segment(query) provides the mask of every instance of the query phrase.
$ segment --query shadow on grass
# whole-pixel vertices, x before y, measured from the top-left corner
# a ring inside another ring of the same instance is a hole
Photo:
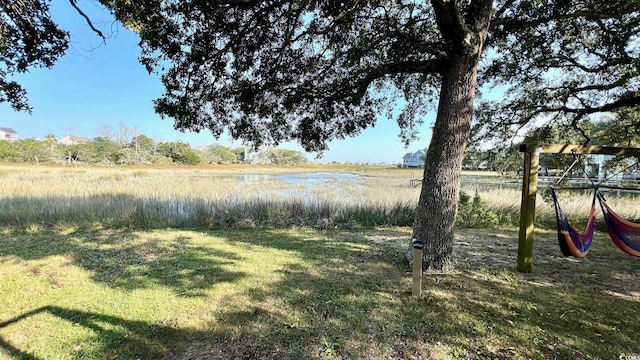
[[[640,346],[636,340],[640,325],[637,307],[640,300],[637,260],[623,257],[601,239],[593,245],[598,247],[586,262],[560,258],[553,235],[538,236],[535,248],[535,268],[532,274],[514,273],[518,234],[468,230],[468,248],[458,249],[460,257],[469,261],[460,264],[455,272],[444,274],[427,274],[424,279],[425,296],[416,300],[410,297],[410,278],[397,245],[406,243],[408,232],[390,229],[361,232],[297,230],[163,231],[176,234],[171,242],[135,244],[136,232],[76,234],[50,239],[46,246],[38,245],[42,238],[13,237],[3,245],[2,253],[28,259],[57,255],[70,255],[74,263],[94,273],[95,280],[117,288],[132,289],[147,286],[145,281],[153,281],[171,288],[174,293],[201,296],[219,281],[238,283],[248,275],[211,271],[221,264],[251,261],[251,256],[188,243],[189,232],[225,243],[237,249],[271,249],[296,255],[278,266],[264,266],[264,271],[277,274],[277,281],[263,284],[257,275],[255,285],[227,294],[216,305],[216,319],[208,329],[199,331],[123,319],[107,315],[48,306],[0,323],[0,329],[40,311],[81,325],[108,339],[108,344],[92,353],[94,357],[204,359],[242,358],[247,359],[357,359],[457,358],[474,359],[617,358],[621,355],[640,355]],[[37,359],[4,339],[0,344],[16,357]],[[122,329],[116,331],[99,324],[112,324]],[[511,256],[512,262],[494,261]],[[205,279],[191,284],[191,278]]]
[[[229,283],[242,278],[246,275],[241,272],[225,270],[223,266],[242,260],[237,253],[206,246],[190,244],[187,236],[177,236],[168,241],[149,239],[141,240],[137,233],[128,231],[99,232],[87,233],[81,232],[63,236],[45,235],[6,236],[1,247],[3,255],[14,255],[26,260],[30,260],[59,255],[71,257],[73,263],[89,271],[94,280],[112,287],[131,290],[160,285],[169,288],[180,296],[204,296],[203,291],[218,283]]]
[[[194,332],[137,321],[126,320],[122,318],[98,313],[88,312],[54,306],[44,306],[20,315],[14,318],[0,322],[0,329],[37,315],[50,315],[75,326],[81,326],[92,331],[96,336],[107,340],[100,343],[101,347],[92,349],[88,352],[79,347],[76,351],[77,358],[87,357],[92,358],[114,358],[120,355],[128,358],[135,355],[151,359],[160,358],[166,354],[166,341],[183,341],[194,336]],[[21,359],[36,360],[41,358],[22,350],[6,341],[0,337],[0,347],[6,350],[13,356]]]
[[[492,248],[494,252],[474,253],[472,266],[461,264],[456,272],[449,274],[427,274],[424,280],[425,296],[419,299],[410,299],[408,275],[397,251],[385,246],[358,248],[358,244],[371,244],[365,233],[329,234],[314,247],[302,237],[262,236],[260,243],[283,250],[304,249],[305,264],[290,264],[285,267],[286,277],[271,287],[250,292],[253,306],[241,309],[225,308],[225,326],[243,331],[238,339],[256,339],[294,349],[308,349],[304,356],[385,359],[425,358],[498,359],[527,358],[617,358],[621,355],[640,354],[640,345],[636,340],[640,325],[637,307],[640,300],[640,285],[637,281],[637,260],[623,255],[601,238],[598,242],[602,248],[587,261],[577,261],[560,257],[553,234],[540,236],[536,248],[539,270],[531,274],[519,274],[514,271],[517,249],[516,232],[509,237],[478,231],[476,241]],[[389,237],[404,243],[407,233],[388,233]],[[510,265],[491,261],[496,256],[511,257]],[[232,236],[229,241],[246,241]],[[334,242],[343,242],[340,246],[329,246]],[[264,331],[270,334],[265,341]],[[496,240],[509,242],[496,244]]]
[[[287,275],[317,263],[341,262],[347,254],[365,251],[364,239],[348,241],[318,235],[316,231],[308,230],[313,240],[306,235],[296,236],[285,232],[261,230],[207,231],[160,230],[164,236],[155,236],[155,232],[116,231],[82,232],[65,235],[9,235],[0,242],[0,265],[25,261],[20,269],[38,277],[56,268],[34,269],[38,261],[61,256],[70,260],[70,264],[81,268],[95,281],[115,289],[130,290],[149,288],[157,284],[167,288],[179,297],[208,297],[215,286],[222,282],[233,284],[245,279],[245,272],[228,270],[232,266],[251,259],[242,251],[251,247],[253,252],[271,248],[293,253],[305,265],[295,264],[275,270],[277,274]],[[221,310],[216,322],[221,331],[200,331],[162,326],[153,323],[127,320],[116,316],[73,309],[52,304],[20,315],[13,311],[16,317],[0,323],[0,329],[39,314],[48,314],[86,328],[102,339],[99,343],[104,344],[83,355],[98,358],[116,357],[121,358],[159,358],[170,349],[183,349],[187,337],[197,343],[204,343],[208,354],[226,358],[236,357],[261,359],[278,358],[298,358],[304,349],[286,349],[270,340],[263,343],[258,339],[230,336],[239,332],[232,328],[252,323],[251,319],[262,312],[253,306],[236,307],[237,301],[230,299],[226,310],[224,298],[221,304],[212,303],[210,311],[219,306]],[[273,297],[267,286],[249,287],[246,295],[238,291],[227,297],[247,297],[258,303],[261,293]],[[37,358],[6,339],[0,339],[0,345],[15,357],[33,359]],[[328,279],[316,279],[324,284],[323,292],[332,282]],[[276,283],[274,290],[277,294],[282,287]],[[84,300],[82,306],[96,307]],[[327,300],[333,293],[323,295]],[[266,309],[263,313],[269,313],[272,309]]]

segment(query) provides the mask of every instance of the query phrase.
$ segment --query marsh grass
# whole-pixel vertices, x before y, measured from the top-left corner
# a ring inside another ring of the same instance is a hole
[[[411,276],[400,257],[411,229],[386,227],[363,231],[321,230],[308,228],[274,229],[182,230],[107,230],[50,234],[5,235],[0,245],[0,359],[224,359],[241,358],[264,359],[589,359],[609,359],[640,354],[637,338],[640,328],[637,307],[640,297],[637,263],[599,236],[587,262],[560,258],[553,233],[539,232],[534,250],[534,273],[515,274],[516,231],[460,230],[456,236],[455,249],[457,264],[453,273],[429,273],[423,280],[424,295],[418,299],[410,297]]]
[[[245,172],[234,169],[163,169],[12,167],[3,168],[4,177],[0,197],[0,223],[5,229],[34,231],[48,229],[63,229],[67,228],[88,230],[130,228],[140,229],[169,228],[210,228],[308,226],[321,227],[344,226],[407,226],[411,224],[417,190],[406,187],[404,179],[396,184],[397,178],[388,179],[362,175],[358,182],[330,178],[316,185],[294,184],[264,176],[247,176]],[[268,175],[279,174],[272,169],[258,169],[259,174]],[[318,171],[313,169],[285,169],[279,171]]]
[[[357,180],[329,179],[309,185],[282,181],[272,176],[287,172],[346,171],[335,167],[288,168],[258,167],[186,168],[88,168],[20,166],[3,165],[0,169],[2,184],[0,191],[0,227],[6,231],[15,231],[123,229],[267,227],[308,226],[319,228],[341,227],[348,228],[375,226],[411,226],[420,190],[408,186],[411,175],[420,176],[415,170],[352,167],[348,171],[359,176]],[[513,180],[490,173],[464,175],[463,192],[482,201],[465,219],[476,220],[458,222],[460,227],[518,227],[521,191]],[[577,225],[585,221],[591,195],[574,192],[561,195],[563,208]],[[623,217],[640,222],[640,198],[613,194],[608,201]],[[550,228],[556,225],[553,205],[541,189],[537,204],[536,226]]]

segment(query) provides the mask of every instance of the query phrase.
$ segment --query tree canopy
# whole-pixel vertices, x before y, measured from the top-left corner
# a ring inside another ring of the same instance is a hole
[[[362,129],[374,125],[380,116],[393,117],[390,109],[400,107],[404,110],[396,117],[406,142],[412,139],[414,127],[421,125],[425,113],[432,110],[438,95],[440,75],[452,54],[452,39],[470,35],[474,11],[493,2],[486,0],[460,1],[248,1],[244,0],[215,2],[143,0],[101,0],[120,21],[141,36],[142,64],[161,75],[167,92],[155,102],[157,112],[175,119],[177,128],[199,131],[207,128],[217,135],[228,128],[235,137],[269,145],[292,139],[300,141],[307,150],[323,150],[331,139],[357,135]],[[640,105],[638,70],[640,58],[640,8],[634,0],[598,1],[496,0],[488,17],[488,36],[479,73],[481,93],[491,94],[488,88],[499,87],[502,99],[477,102],[475,137],[508,137],[535,119],[580,128],[580,120],[591,115]],[[37,67],[51,67],[68,48],[69,35],[49,18],[49,1],[0,1],[0,102],[8,102],[17,110],[29,110],[25,90],[10,76]],[[451,10],[438,16],[438,7]],[[69,1],[83,15],[74,0]]]
[[[497,53],[488,55],[480,76],[485,86],[501,86],[505,95],[497,100],[486,100],[478,104],[476,136],[481,139],[488,137],[501,140],[510,139],[515,131],[527,126],[556,125],[565,130],[571,128],[582,132],[583,143],[590,142],[589,129],[582,126],[606,113],[640,106],[640,6],[636,0],[604,1],[583,1],[507,1],[493,20],[489,46]],[[640,118],[636,118],[635,123],[640,125]]]
[[[148,69],[161,75],[167,92],[156,101],[156,111],[174,119],[178,128],[198,131],[208,129],[218,136],[226,128],[236,137],[267,145],[295,138],[308,150],[323,150],[331,139],[356,135],[363,129],[374,125],[381,115],[392,116],[389,110],[399,106],[404,110],[396,117],[406,141],[412,139],[413,130],[437,101],[442,73],[455,51],[455,41],[474,43],[473,32],[484,25],[489,32],[479,76],[481,87],[499,86],[505,90],[503,99],[479,102],[476,133],[479,137],[511,135],[520,127],[545,115],[550,120],[577,127],[581,119],[592,114],[640,104],[638,85],[639,37],[640,27],[637,2],[632,0],[602,1],[501,0],[492,5],[492,1],[352,1],[330,2],[304,1],[227,1],[215,2],[142,0],[134,3],[124,0],[102,1],[126,24],[141,35],[141,61]],[[478,18],[479,9],[487,14]]]
[[[613,146],[634,147],[640,147],[640,126],[637,125],[640,121],[640,106],[633,108],[623,108],[616,112],[615,116],[609,116],[596,123],[592,131],[594,135],[600,144],[608,144]]]
[[[407,140],[437,93],[438,73],[444,59],[444,41],[436,39],[438,33],[429,4],[414,3],[408,6],[395,2],[357,2],[226,1],[213,4],[194,1],[157,1],[151,0],[128,6],[126,1],[112,1],[108,4],[119,19],[138,31],[142,40],[141,61],[149,70],[159,72],[167,92],[155,102],[157,112],[175,119],[177,128],[199,131],[207,128],[219,136],[227,128],[235,138],[242,138],[257,144],[273,145],[285,140],[297,140],[308,151],[324,150],[331,139],[356,135],[362,130],[373,125],[381,114],[391,116],[390,109],[406,100],[410,103],[398,120]]]
[[[61,29],[50,18],[48,1],[28,1],[0,0],[0,103],[7,102],[17,111],[30,111],[25,89],[17,82],[9,78],[17,73],[23,73],[34,67],[52,67],[56,60],[65,53],[68,47],[68,33]]]
[[[46,162],[64,164],[143,165],[161,165],[176,164],[187,165],[210,164],[229,164],[252,163],[280,165],[306,165],[308,161],[302,152],[291,150],[265,148],[256,154],[255,159],[245,159],[245,148],[232,148],[217,144],[201,147],[192,148],[188,143],[182,141],[170,142],[165,141],[157,143],[152,139],[143,134],[138,135],[128,142],[115,141],[102,136],[98,136],[90,140],[74,143],[59,142],[53,134],[49,134],[42,140],[30,138],[11,141],[0,141],[0,161],[21,162]]]

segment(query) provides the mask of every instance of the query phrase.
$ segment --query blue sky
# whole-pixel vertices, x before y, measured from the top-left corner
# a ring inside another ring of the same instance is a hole
[[[31,115],[14,111],[5,103],[0,103],[0,126],[14,128],[21,138],[42,138],[50,132],[60,138],[70,134],[92,138],[98,136],[97,129],[106,125],[116,129],[121,123],[158,141],[185,141],[194,146],[213,144],[221,144],[227,146],[241,146],[240,142],[233,142],[227,136],[217,140],[208,132],[194,133],[184,133],[173,129],[173,119],[162,119],[154,112],[152,101],[164,92],[158,76],[149,75],[137,59],[139,52],[137,36],[113,21],[109,14],[91,1],[80,1],[79,5],[93,20],[95,25],[109,37],[105,46],[102,41],[66,1],[54,1],[51,5],[52,18],[64,29],[71,33],[71,47],[65,56],[60,59],[52,69],[32,69],[28,74],[21,74],[15,78],[26,88],[33,111]],[[382,119],[373,128],[366,130],[357,137],[330,143],[329,148],[319,161],[398,163],[406,152],[426,147],[430,138],[430,129],[433,119],[426,119],[420,134],[420,140],[406,148],[398,136],[400,130],[395,122]],[[296,144],[282,144],[280,148],[302,151],[301,147]],[[307,157],[313,161],[316,153],[306,153]]]

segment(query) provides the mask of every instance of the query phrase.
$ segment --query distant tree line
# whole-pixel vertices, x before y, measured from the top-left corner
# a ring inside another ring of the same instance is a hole
[[[192,165],[205,164],[237,164],[244,163],[286,165],[302,165],[308,162],[304,154],[298,151],[269,148],[265,148],[258,152],[251,152],[243,147],[228,147],[216,144],[192,148],[187,142],[181,141],[157,141],[121,124],[117,131],[109,127],[101,127],[98,131],[99,136],[83,141],[77,140],[64,144],[53,134],[48,134],[44,140],[32,139],[23,139],[15,141],[0,141],[0,161],[11,162],[20,162],[72,164],[133,165],[174,164]]]

